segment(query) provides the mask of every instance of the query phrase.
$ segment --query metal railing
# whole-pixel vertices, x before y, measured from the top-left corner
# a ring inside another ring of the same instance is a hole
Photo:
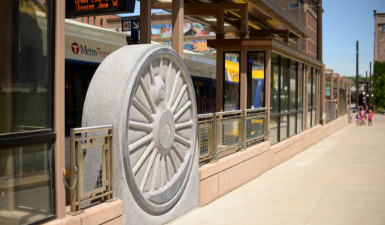
[[[70,181],[70,186],[66,186],[70,189],[70,212],[67,214],[76,215],[83,212],[80,208],[81,204],[103,197],[108,201],[113,201],[113,170],[111,167],[113,164],[113,125],[107,125],[105,126],[100,126],[77,128],[70,129],[70,166],[71,170]],[[83,137],[75,138],[75,134],[85,134],[81,136]],[[97,133],[97,135],[89,137],[91,133]]]
[[[202,114],[198,115],[198,132],[199,154],[199,159],[200,163],[210,161],[215,161],[219,158],[237,151],[242,150],[251,145],[268,139],[267,124],[267,108],[259,108],[257,109],[252,109]]]

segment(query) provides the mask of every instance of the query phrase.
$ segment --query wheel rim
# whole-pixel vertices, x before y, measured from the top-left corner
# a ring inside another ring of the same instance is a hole
[[[131,183],[130,187],[136,194],[136,201],[147,211],[154,213],[162,212],[171,208],[182,193],[188,179],[195,146],[196,132],[196,111],[193,106],[194,99],[191,80],[184,66],[175,57],[165,54],[160,57],[152,59],[138,79],[137,85],[133,87],[133,92],[131,100],[132,105],[129,111],[128,120],[129,127],[128,134],[129,143],[127,152],[132,178],[127,180]]]

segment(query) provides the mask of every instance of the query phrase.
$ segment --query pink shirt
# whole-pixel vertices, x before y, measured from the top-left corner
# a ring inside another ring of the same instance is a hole
[[[365,110],[361,110],[360,112],[361,118],[366,116],[366,114]]]
[[[368,113],[368,120],[372,121],[373,113]]]

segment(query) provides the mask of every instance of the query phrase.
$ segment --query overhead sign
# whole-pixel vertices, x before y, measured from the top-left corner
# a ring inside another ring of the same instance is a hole
[[[135,8],[135,4],[136,0],[66,0],[66,18],[76,17],[83,15],[101,15],[106,14],[127,13],[133,13]]]
[[[122,17],[122,31],[136,31],[140,30],[140,17],[138,16],[134,16],[132,17]]]

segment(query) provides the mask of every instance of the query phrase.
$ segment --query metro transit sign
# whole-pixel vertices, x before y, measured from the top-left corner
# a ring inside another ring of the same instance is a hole
[[[122,31],[136,31],[140,30],[140,16],[135,16],[131,17],[122,17]]]

